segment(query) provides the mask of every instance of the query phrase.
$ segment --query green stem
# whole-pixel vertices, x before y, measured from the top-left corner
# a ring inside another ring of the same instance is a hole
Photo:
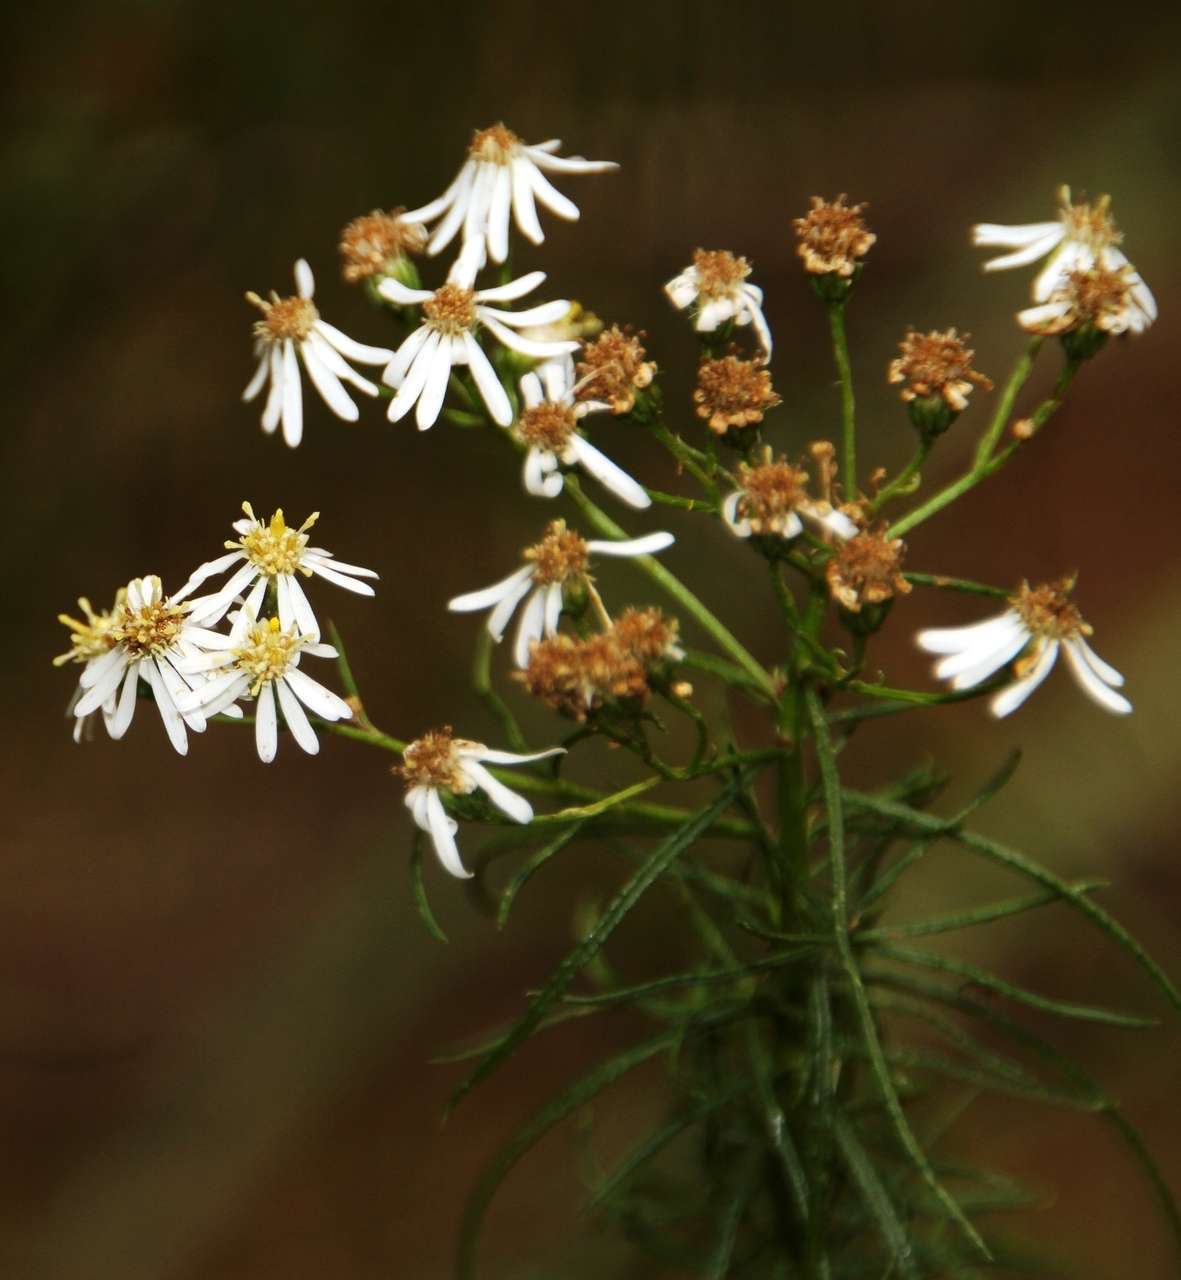
[[[845,301],[828,302],[826,307],[833,347],[834,358],[840,383],[842,428],[842,467],[844,479],[844,491],[851,498],[856,496],[857,488],[855,422],[855,401],[844,314]]]
[[[978,466],[987,461],[992,454],[1010,418],[1017,395],[1031,374],[1035,359],[1044,341],[1043,337],[1034,337],[1016,362],[999,399],[992,418],[987,429],[978,444],[974,458],[974,465]]]
[[[920,470],[933,446],[934,439],[923,439],[907,464],[877,495],[872,504],[872,510],[876,512],[889,501],[900,494],[913,492],[921,481]],[[912,477],[917,477],[915,483],[911,484]]]
[[[717,466],[704,454],[688,445],[664,424],[658,422],[651,424],[649,429],[654,437],[664,446],[677,462],[679,466],[690,472],[702,487],[716,506],[719,498],[718,488],[710,471]]]
[[[775,684],[769,674],[705,604],[653,556],[639,556],[632,561],[667,593],[683,610],[694,618],[718,644],[755,682],[769,696],[775,697]],[[565,489],[583,514],[598,532],[614,539],[627,539],[627,533],[583,493],[576,477],[567,476]]]

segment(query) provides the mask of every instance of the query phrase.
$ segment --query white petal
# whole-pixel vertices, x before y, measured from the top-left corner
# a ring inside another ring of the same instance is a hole
[[[89,689],[104,682],[114,668],[122,668],[127,660],[126,652],[120,648],[114,648],[99,657],[89,660],[79,678],[79,684],[82,689]],[[116,678],[116,683],[121,679],[121,675]]]
[[[272,682],[268,681],[261,686],[256,704],[255,717],[255,736],[257,752],[262,763],[271,763],[277,754],[277,717]]]
[[[984,247],[995,247],[1018,248],[1029,245],[1053,235],[1060,239],[1066,233],[1063,224],[1058,221],[1019,225],[977,224],[972,229],[972,244]]]
[[[283,399],[284,366],[281,346],[275,343],[270,350],[270,388],[261,419],[263,431],[269,434],[275,431],[279,423],[282,411]]]
[[[359,363],[369,365],[383,364],[389,361],[395,353],[387,348],[369,346],[355,341],[334,326],[319,318],[315,323],[314,328],[327,342],[344,356]]]
[[[557,583],[550,583],[545,590],[545,606],[544,631],[547,636],[557,635],[563,604],[563,596],[561,584]]]
[[[488,229],[488,216],[497,174],[500,166],[487,161],[477,161],[475,177],[463,224],[463,236],[465,243],[485,236]]]
[[[1021,327],[1034,332],[1042,330],[1047,326],[1063,319],[1071,309],[1066,301],[1052,301],[1047,303],[1024,309],[1018,312],[1016,318]]]
[[[683,310],[690,306],[698,296],[699,284],[698,276],[695,268],[689,267],[667,282],[664,287],[665,294],[678,309]]]
[[[174,604],[183,600],[198,586],[210,577],[225,571],[239,560],[244,558],[244,552],[234,551],[198,566],[180,590],[172,595],[171,600]]]
[[[532,587],[532,568],[526,565],[527,573],[522,573],[511,590],[502,596],[487,619],[486,626],[489,633],[498,643],[501,639],[506,627],[521,600],[528,594]]]
[[[481,746],[478,750],[459,749],[458,754],[465,760],[474,758],[486,763],[505,765],[512,765],[537,761],[566,753],[566,749],[559,747],[547,749],[538,753],[521,754],[489,749]]]
[[[302,258],[296,261],[294,268],[294,275],[299,296],[304,299],[311,299],[314,295],[314,278],[310,267],[307,261]]]
[[[318,754],[320,747],[315,733],[302,707],[297,699],[291,692],[284,677],[274,683],[284,719],[298,745],[308,754]]]
[[[535,408],[544,398],[541,381],[537,373],[531,371],[520,378],[519,383],[519,389],[526,408]]]
[[[452,369],[452,353],[450,344],[441,340],[431,358],[426,380],[417,404],[416,421],[419,430],[426,430],[433,426],[441,413]]]
[[[493,805],[515,821],[522,824],[530,822],[533,817],[533,809],[528,800],[511,790],[492,775],[484,766],[474,759],[465,759],[461,766],[462,771],[484,791]]]
[[[487,357],[478,343],[470,333],[463,333],[463,346],[473,378],[491,417],[498,425],[506,427],[511,424],[513,417],[512,406],[504,387]]]
[[[737,310],[731,298],[720,298],[708,301],[698,312],[694,324],[695,329],[700,332],[712,332],[725,322],[734,318]]]
[[[1012,253],[987,260],[981,265],[984,271],[989,272],[1019,267],[1036,261],[1052,251],[1062,240],[1062,228],[1055,223],[1055,231]]]
[[[115,740],[122,738],[131,724],[136,707],[140,662],[129,663],[119,694],[116,710],[107,722],[108,735]],[[83,705],[80,701],[79,708]]]
[[[571,436],[570,447],[585,470],[624,503],[636,509],[645,509],[651,505],[651,499],[640,484],[633,479],[586,439],[580,436]]]
[[[558,465],[557,460],[552,453],[531,446],[526,455],[523,470],[523,480],[526,491],[534,496],[552,499],[562,492],[564,485],[564,479],[560,471],[556,469]]]
[[[978,623],[958,627],[925,629],[916,636],[916,645],[928,653],[956,653],[975,646],[979,643],[987,643],[986,637],[996,633],[1006,633],[1014,621],[1020,624],[1020,618],[1012,609],[1001,614],[992,616]]]
[[[242,401],[247,402],[252,400],[258,395],[266,381],[270,366],[269,357],[269,352],[264,350],[264,352],[259,360],[255,371],[249,383],[242,393]]]
[[[570,313],[570,303],[566,300],[556,300],[518,311],[513,311],[490,307],[481,304],[479,309],[481,314],[489,314],[504,323],[518,329],[528,327],[553,324],[563,319]]]
[[[568,353],[559,357],[548,360],[538,367],[537,372],[545,388],[545,397],[554,402],[570,403],[575,377],[574,361]],[[578,408],[589,407],[588,402],[583,402]]]
[[[303,423],[301,382],[294,344],[290,339],[283,342],[283,381],[282,424],[284,441],[290,447],[297,447],[301,440]]]
[[[749,307],[750,317],[758,340],[769,362],[772,352],[772,336],[761,307],[752,302]]]
[[[532,184],[529,180],[530,162],[522,158],[514,158],[511,163],[512,177],[512,202],[514,219],[519,230],[532,243],[539,246],[544,240],[544,234],[539,221],[534,200]]]
[[[1118,693],[1096,673],[1088,659],[1079,647],[1079,638],[1064,640],[1063,645],[1068,664],[1079,685],[1088,696],[1105,709],[1116,714],[1129,714],[1132,710],[1132,704],[1122,695]]]
[[[464,164],[443,194],[427,204],[402,215],[403,221],[421,224],[432,221],[450,207],[454,201],[463,181],[465,171],[472,162],[468,161]]]
[[[508,253],[510,209],[511,199],[511,171],[508,165],[498,165],[488,213],[488,240],[490,256],[493,262],[504,263]]]
[[[477,291],[475,297],[476,303],[515,301],[536,289],[546,278],[546,272],[538,270],[526,274],[504,284]]]
[[[346,421],[358,421],[359,410],[346,391],[335,373],[327,367],[317,354],[315,346],[310,342],[306,342],[301,345],[304,367],[317,390],[327,405],[337,416]]]
[[[967,654],[953,655],[942,660],[937,669],[940,678],[950,679],[952,689],[959,690],[972,688],[990,677],[1019,655],[1029,641],[1024,631],[1019,631],[1002,644],[984,653],[972,651]],[[941,670],[951,664],[956,664],[956,670]],[[974,657],[974,661],[969,662],[968,657]]]
[[[577,206],[554,187],[536,165],[528,161],[526,175],[536,200],[547,208],[557,216],[569,221],[577,221],[580,216]]]
[[[416,825],[421,829],[429,833],[429,824],[426,811],[429,789],[419,784],[408,789],[404,796],[404,803],[409,810]]]
[[[387,415],[391,422],[397,422],[408,413],[419,397],[432,367],[434,359],[440,347],[440,334],[432,330],[413,359],[409,369],[388,408]]]
[[[1084,638],[1080,635],[1074,638],[1072,642],[1081,653],[1084,659],[1099,678],[1113,687],[1122,687],[1125,681],[1123,675],[1119,671],[1099,657]]]
[[[526,146],[525,152],[536,164],[538,168],[550,171],[583,175],[617,170],[619,166],[617,162],[587,160],[580,156],[562,157],[548,153],[549,149],[543,144]]]
[[[527,338],[517,333],[481,310],[481,318],[487,328],[498,340],[511,349],[538,359],[545,359],[577,350],[581,344],[576,341],[539,341]]]
[[[725,522],[737,536],[745,538],[752,535],[752,526],[748,518],[738,518],[738,507],[743,495],[740,489],[728,494],[721,504],[720,513]]]
[[[467,210],[476,167],[475,162],[470,159],[464,163],[453,185],[453,192],[450,204],[445,215],[434,231],[428,245],[428,254],[433,257],[443,250],[451,241],[463,223]]]
[[[285,573],[276,574],[275,580],[279,622],[283,631],[290,631],[295,620],[290,592],[291,576]]]
[[[1045,646],[1027,675],[994,696],[990,703],[990,709],[995,717],[1002,718],[1010,714],[1021,706],[1030,695],[1044,680],[1053,666],[1056,659],[1059,646],[1058,641],[1050,641]]]
[[[400,387],[410,366],[421,349],[433,332],[429,326],[422,325],[406,338],[390,362],[383,371],[382,380],[386,385],[396,389]]]
[[[344,700],[297,668],[289,668],[283,677],[288,683],[293,693],[319,718],[330,721],[346,720],[353,716],[352,708]]]
[[[655,554],[674,544],[676,538],[669,532],[661,530],[635,539],[613,541],[599,540],[588,540],[587,547],[591,553],[624,557]]]
[[[937,679],[949,679],[988,660],[995,654],[1007,653],[1008,655],[995,663],[990,670],[996,670],[1019,652],[1030,639],[1030,633],[1017,617],[1006,617],[1003,622],[991,629],[980,632],[974,642],[940,659],[933,669]]]
[[[1071,272],[1077,269],[1089,269],[1093,263],[1093,255],[1087,247],[1075,241],[1067,239],[1034,279],[1031,291],[1034,302],[1046,302],[1054,292],[1066,282]]]
[[[155,663],[149,659],[142,662],[141,671],[153,692],[161,719],[172,746],[181,756],[188,755],[188,741],[184,723],[171,695]]]
[[[531,594],[519,618],[514,643],[514,661],[517,667],[523,669],[528,668],[530,657],[530,645],[542,638],[544,626],[545,608],[545,590],[539,586]]]
[[[416,306],[426,301],[433,296],[433,292],[429,290],[411,288],[395,278],[386,276],[377,285],[377,292],[388,301],[400,306]]]
[[[457,829],[457,823],[447,816],[444,810],[437,789],[433,788],[426,788],[425,814],[430,834],[438,857],[445,870],[457,878],[471,878],[471,874],[463,866],[454,837]]]
[[[343,571],[343,566],[337,565],[331,562],[316,562],[309,565],[315,575],[322,577],[333,584],[360,595],[371,596],[376,595],[374,589],[366,583],[358,581],[353,577]],[[369,572],[367,576],[378,577],[375,573]]]
[[[493,608],[520,583],[530,581],[532,576],[532,566],[526,564],[501,581],[489,587],[455,597],[448,604],[448,609],[453,612],[479,611]]]

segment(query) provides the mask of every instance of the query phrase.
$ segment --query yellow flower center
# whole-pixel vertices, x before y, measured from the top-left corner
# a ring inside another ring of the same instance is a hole
[[[244,503],[243,508],[256,525],[238,542],[226,542],[227,549],[240,549],[251,563],[265,576],[272,577],[281,574],[291,574],[300,569],[301,558],[308,542],[307,532],[318,519],[319,513],[314,513],[297,529],[289,527],[285,521],[282,509],[276,509],[268,525],[257,520],[249,503]]]
[[[522,139],[500,122],[486,129],[474,131],[468,154],[476,160],[502,165],[509,164],[517,150],[522,146]]]
[[[172,648],[182,628],[185,616],[185,608],[160,601],[135,609],[124,603],[113,624],[113,632],[132,660],[164,654]]]
[[[233,651],[239,667],[253,676],[252,694],[257,695],[262,685],[283,676],[291,666],[293,658],[305,642],[294,626],[288,631],[282,630],[278,618],[272,617],[254,625],[241,645]]]
[[[407,787],[422,786],[445,789],[462,794],[470,792],[474,787],[462,776],[455,747],[468,744],[463,740],[455,740],[450,725],[427,733],[407,746],[403,753],[403,765],[396,769],[406,781]]]
[[[246,294],[246,300],[263,312],[263,318],[254,324],[253,330],[256,337],[270,345],[288,339],[300,342],[308,337],[320,315],[311,300],[293,296],[280,298],[273,290],[269,301],[252,292]]]
[[[1060,216],[1066,228],[1068,238],[1082,244],[1095,253],[1120,242],[1122,238],[1110,213],[1110,196],[1104,195],[1093,203],[1071,201],[1069,188],[1063,187],[1060,192],[1061,211]]]
[[[423,303],[423,314],[428,324],[437,331],[448,336],[455,336],[473,330],[477,321],[474,290],[449,283],[444,285]]]
[[[568,445],[571,437],[575,433],[577,420],[572,406],[544,401],[522,413],[514,429],[516,437],[528,446],[561,455]]]
[[[79,598],[78,603],[84,615],[85,621],[63,614],[58,615],[58,620],[71,632],[71,647],[69,651],[54,658],[53,662],[56,667],[69,662],[86,662],[107,652],[118,644],[119,638],[116,628],[116,620],[123,604],[124,592],[121,588],[114,608],[109,612],[95,613],[86,597]]]
[[[1092,628],[1084,622],[1078,609],[1070,599],[1068,593],[1073,588],[1074,578],[1066,577],[1055,583],[1044,583],[1032,588],[1023,580],[1016,593],[1008,602],[1017,612],[1032,635],[1049,640],[1064,640],[1080,635],[1086,636],[1092,634]]]

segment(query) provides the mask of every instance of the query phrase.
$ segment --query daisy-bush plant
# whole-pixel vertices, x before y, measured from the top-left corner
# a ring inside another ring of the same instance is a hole
[[[1157,305],[1122,244],[1109,200],[1076,201],[1064,187],[1054,222],[974,227],[975,244],[1002,251],[985,270],[1039,265],[1013,327],[1023,346],[995,393],[955,315],[940,328],[888,336],[900,353],[878,372],[914,429],[914,456],[892,475],[876,464],[883,440],[858,424],[845,317],[873,264],[866,204],[819,198],[784,228],[783,266],[795,257],[828,325],[836,377],[831,427],[795,439],[777,416],[772,331],[748,260],[727,249],[700,250],[662,289],[671,305],[660,347],[697,346],[693,387],[664,378],[649,336],[622,321],[603,326],[559,285],[535,299],[546,274],[509,265],[515,241],[543,244],[538,206],[570,222],[579,210],[550,180],[614,170],[613,163],[562,157],[558,141],[528,144],[501,123],[478,131],[445,194],[421,206],[359,214],[339,236],[344,281],[361,286],[375,309],[369,346],[321,320],[307,261],[297,260],[295,296],[258,298],[251,399],[265,391],[262,428],[299,445],[309,384],[334,416],[352,421],[367,401],[383,399],[390,430],[439,427],[444,450],[462,448],[463,428],[483,428],[503,444],[504,466],[482,486],[492,513],[511,497],[546,514],[516,569],[476,556],[470,580],[441,584],[436,608],[478,614],[476,685],[496,720],[485,744],[438,725],[401,738],[372,724],[339,638],[320,613],[336,588],[370,596],[398,569],[400,540],[376,518],[359,567],[310,542],[318,512],[296,526],[244,504],[230,539],[170,594],[154,575],[130,579],[103,610],[82,599],[59,662],[80,668],[69,712],[79,741],[98,725],[120,739],[145,699],[182,755],[190,736],[251,724],[260,761],[274,762],[285,739],[313,754],[332,733],[393,756],[390,807],[405,803],[410,891],[427,930],[445,942],[426,896],[474,879],[501,928],[534,877],[579,877],[578,846],[620,863],[618,888],[580,919],[570,954],[524,998],[520,1015],[472,1054],[454,1104],[567,1018],[629,1008],[640,1038],[563,1082],[475,1185],[456,1245],[459,1275],[476,1275],[480,1227],[498,1184],[534,1143],[641,1063],[661,1063],[667,1078],[648,1132],[606,1166],[584,1160],[596,1211],[663,1267],[713,1277],[947,1277],[1028,1262],[1014,1236],[995,1231],[986,1211],[1024,1202],[1012,1175],[959,1167],[916,1116],[916,1100],[957,1085],[1071,1107],[1115,1124],[1181,1244],[1181,1218],[1145,1144],[1110,1097],[1052,1042],[1054,1017],[1137,1030],[1148,1018],[1087,1003],[1065,967],[1057,994],[1033,990],[912,940],[1060,905],[1080,915],[1132,958],[1176,1012],[1178,988],[1098,900],[1096,884],[1065,880],[1033,857],[976,832],[969,817],[1007,781],[1011,762],[957,812],[938,806],[943,777],[926,765],[897,774],[872,739],[881,716],[976,699],[993,717],[1046,715],[1047,694],[1026,704],[1061,656],[1096,717],[1133,711],[1122,674],[1095,650],[1076,574],[1031,586],[1020,563],[1000,586],[955,577],[949,551],[927,570],[911,562],[905,538],[1024,454],[1059,411],[1084,364],[1154,322]],[[934,844],[1005,869],[1026,891],[949,915],[922,918],[908,908],[909,871]],[[657,972],[621,973],[606,958],[640,900],[658,894],[679,910],[685,931]],[[878,635],[900,626],[936,661],[929,685],[903,688],[882,673]],[[776,634],[744,638],[712,606],[737,587],[777,609]],[[611,792],[579,780],[594,738],[631,762],[634,776]],[[727,593],[673,544],[691,519],[730,580]],[[623,431],[646,440],[659,460],[633,476],[610,460]],[[530,700],[550,719],[539,740],[528,740],[517,713]],[[1050,361],[1059,372],[1048,397],[1028,396],[1032,369]],[[963,470],[930,456],[948,438],[971,443]],[[850,787],[843,765],[859,756],[874,785]],[[1118,660],[1118,633],[1099,646]]]

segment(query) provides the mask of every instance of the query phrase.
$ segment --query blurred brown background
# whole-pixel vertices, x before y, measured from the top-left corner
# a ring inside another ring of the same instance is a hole
[[[386,341],[382,320],[338,280],[335,237],[356,213],[434,197],[457,169],[470,129],[502,118],[531,140],[561,135],[569,152],[620,160],[619,175],[562,182],[584,214],[575,228],[546,218],[547,244],[520,259],[550,271],[552,289],[649,330],[675,418],[685,424],[691,342],[658,291],[698,244],[750,255],[776,337],[777,440],[792,451],[836,426],[837,404],[822,319],[795,266],[788,222],[814,192],[868,200],[878,241],[850,317],[866,463],[901,465],[911,431],[883,373],[905,324],[971,329],[980,367],[1000,381],[1021,343],[1012,320],[1030,273],[981,278],[968,224],[1045,219],[1057,183],[1112,194],[1129,250],[1162,305],[1157,327],[1087,367],[1072,403],[1009,473],[912,537],[911,566],[1001,581],[1083,570],[1079,598],[1104,655],[1126,673],[1138,714],[1120,723],[1096,710],[1060,671],[1014,720],[998,727],[973,705],[865,730],[853,768],[866,784],[931,753],[970,783],[1020,743],[1026,764],[985,825],[1028,846],[1066,875],[1111,877],[1105,901],[1177,973],[1177,630],[1181,617],[1174,510],[1181,447],[1174,397],[1180,132],[1179,22],[1150,7],[813,5],[656,0],[629,6],[174,3],[31,6],[6,21],[1,269],[7,289],[0,472],[9,543],[4,566],[4,833],[0,877],[0,1271],[14,1280],[229,1280],[448,1276],[462,1198],[498,1138],[591,1055],[635,1032],[623,1023],[574,1024],[439,1125],[457,1068],[429,1065],[431,1056],[503,1019],[569,943],[571,909],[618,873],[584,847],[529,888],[504,936],[432,864],[429,889],[453,944],[430,941],[409,905],[405,869],[410,832],[386,758],[336,738],[312,761],[284,742],[276,765],[259,765],[248,733],[222,727],[175,758],[147,707],[123,742],[73,746],[63,712],[76,674],[48,662],[65,644],[54,614],[148,571],[174,585],[219,547],[243,497],[298,518],[319,507],[324,544],[383,575],[375,603],[326,589],[315,596],[342,628],[372,718],[399,736],[448,720],[475,738],[493,730],[465,687],[475,620],[448,617],[446,598],[497,579],[556,508],[524,499],[513,462],[492,435],[389,426],[374,405],[350,428],[310,399],[305,444],[291,453],[237,399],[251,369],[245,288],[286,290],[294,257],[311,259],[325,315],[365,342]],[[1003,1103],[968,1111],[954,1141],[1047,1190],[1025,1235],[1096,1280],[1177,1274],[1151,1193],[1100,1122]],[[1149,1131],[1167,1176],[1181,1177],[1176,1022],[1111,948],[1058,913],[962,939],[960,951],[1042,991],[1160,1013],[1162,1029],[1134,1036],[1093,1029],[1057,1031]],[[484,1258],[488,1278],[634,1276],[611,1238],[582,1217],[570,1138],[556,1136],[517,1172],[492,1213]],[[674,527],[683,537],[668,557],[768,663],[777,654],[772,602],[743,577],[744,550],[712,529],[619,514],[630,529]],[[908,639],[917,625],[977,617],[974,604],[914,593],[873,655],[895,684],[927,679]],[[949,851],[908,892],[910,914],[967,900],[999,884]],[[609,1151],[649,1115],[643,1079],[603,1101]],[[607,425],[601,443],[646,479],[674,484],[638,433]],[[931,475],[955,473],[986,410],[978,405],[941,448]],[[670,967],[658,927],[617,957],[655,973]],[[624,566],[603,577],[613,600],[645,598]],[[531,714],[539,743],[555,727]]]

